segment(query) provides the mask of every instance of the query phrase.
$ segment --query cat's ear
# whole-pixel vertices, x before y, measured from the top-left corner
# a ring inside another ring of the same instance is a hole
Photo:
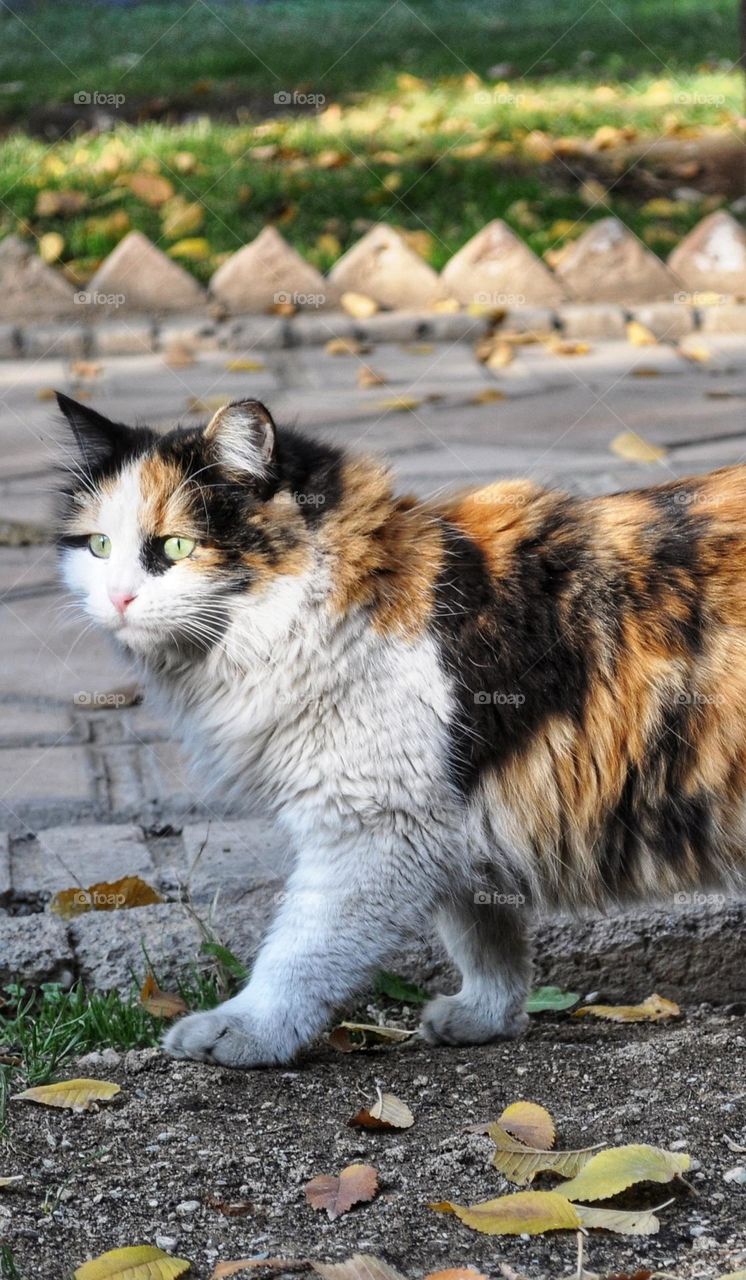
[[[103,415],[57,391],[56,396],[58,405],[70,426],[79,449],[87,466],[92,470],[105,467],[132,447],[136,432],[124,425],[112,422]]]
[[[265,476],[275,456],[276,440],[275,425],[269,412],[263,404],[255,400],[244,400],[227,404],[218,409],[205,429],[205,439],[214,442],[223,465],[229,470],[236,473],[247,473],[261,477]]]

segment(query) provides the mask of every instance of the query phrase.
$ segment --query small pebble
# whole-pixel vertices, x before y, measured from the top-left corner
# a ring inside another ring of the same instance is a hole
[[[169,1252],[176,1248],[178,1244],[178,1237],[157,1233],[155,1236],[155,1242],[156,1246],[165,1252]]]
[[[723,1176],[725,1181],[729,1183],[735,1183],[741,1185],[746,1185],[746,1167],[742,1166],[736,1166],[726,1171]]]
[[[176,1205],[176,1212],[181,1216],[190,1216],[195,1213],[200,1209],[201,1205],[200,1201],[196,1200],[185,1200]]]

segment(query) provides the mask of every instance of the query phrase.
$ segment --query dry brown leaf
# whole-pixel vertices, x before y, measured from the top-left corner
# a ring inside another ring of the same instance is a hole
[[[468,1267],[462,1268],[449,1269],[431,1273],[424,1277],[424,1280],[488,1280],[482,1273],[478,1273],[473,1269]]]
[[[165,1019],[176,1017],[186,1012],[187,1004],[179,994],[163,992],[159,989],[152,971],[148,971],[140,993],[140,1004],[154,1017]]]
[[[374,1199],[378,1189],[378,1173],[372,1166],[361,1164],[352,1164],[341,1171],[339,1175],[319,1175],[311,1180],[304,1188],[304,1193],[311,1208],[318,1211],[325,1210],[330,1220],[334,1220],[351,1209],[356,1204]]]
[[[248,357],[241,357],[228,361],[225,366],[227,372],[256,372],[263,371],[266,367],[263,361]]]
[[[370,1109],[362,1108],[348,1121],[348,1126],[374,1129],[397,1130],[410,1128],[414,1123],[414,1117],[409,1107],[392,1093],[382,1093],[379,1088],[377,1101]]]
[[[71,190],[42,190],[37,195],[35,210],[36,215],[40,217],[51,217],[73,215],[80,213],[88,204],[88,196],[82,192]]]
[[[657,1022],[681,1016],[680,1005],[654,993],[638,1005],[630,1006],[614,1006],[598,1004],[583,1006],[572,1013],[573,1018],[589,1015],[602,1019],[618,1022]]]
[[[328,1044],[337,1051],[345,1053],[360,1051],[375,1045],[398,1043],[406,1041],[417,1035],[416,1031],[376,1024],[361,1024],[350,1022],[343,1022],[328,1034]]]
[[[345,1262],[333,1264],[315,1262],[311,1264],[313,1271],[325,1280],[406,1280],[400,1273],[381,1260],[368,1255],[361,1255],[357,1254]]]
[[[71,372],[76,378],[80,378],[86,380],[95,380],[103,371],[103,365],[93,361],[78,359],[71,362],[70,368]]]
[[[468,404],[480,405],[505,400],[506,398],[505,392],[497,388],[487,387],[482,389],[469,399]]]
[[[161,175],[143,171],[139,171],[126,176],[125,183],[137,198],[152,207],[157,208],[164,204],[174,196],[174,187],[169,179]]]
[[[359,368],[357,375],[357,386],[362,389],[386,384],[386,380],[384,376],[367,366],[363,366]]]
[[[661,461],[666,455],[665,449],[650,443],[633,431],[627,431],[619,434],[612,440],[610,448],[613,453],[626,460],[644,463],[651,463]],[[576,1011],[575,1016],[581,1011]]]
[[[340,303],[343,310],[352,317],[358,319],[367,319],[376,314],[379,309],[378,302],[366,295],[352,291],[341,294]]]
[[[196,363],[196,357],[194,347],[188,342],[176,340],[167,344],[163,356],[164,363],[170,367],[175,368],[188,367]]]
[[[269,307],[269,313],[289,317],[295,315],[298,309],[296,305],[287,299],[273,304]]]
[[[657,345],[658,340],[650,328],[638,321],[632,320],[626,324],[626,336],[631,345],[639,347]]]
[[[521,1184],[529,1184],[537,1173],[550,1171],[566,1178],[574,1178],[597,1151],[597,1148],[565,1151],[556,1151],[527,1148],[523,1143],[514,1139],[498,1122],[488,1128],[488,1135],[497,1146],[491,1163],[511,1181]]]
[[[245,1216],[254,1211],[255,1207],[252,1201],[247,1200],[237,1201],[225,1201],[208,1193],[204,1198],[205,1205],[226,1217],[240,1217]]]
[[[554,1145],[556,1138],[555,1126],[551,1115],[544,1107],[530,1101],[520,1100],[507,1105],[498,1119],[498,1124],[514,1138],[535,1150],[549,1151]]]
[[[79,887],[62,890],[55,894],[49,905],[49,911],[65,919],[90,911],[110,911],[157,904],[163,902],[162,896],[138,876],[128,876],[114,882],[101,882],[85,888]]]
[[[86,1078],[75,1078],[48,1085],[31,1087],[18,1094],[12,1095],[12,1099],[35,1102],[43,1105],[77,1111],[90,1110],[96,1103],[109,1101],[120,1092],[120,1086],[111,1082]]]
[[[148,1245],[139,1245],[111,1250],[81,1265],[74,1273],[75,1280],[175,1280],[190,1269],[190,1261],[170,1256],[157,1247]]]
[[[420,356],[432,354],[434,350],[432,343],[402,343],[399,348],[407,354]]]
[[[661,376],[661,370],[653,366],[639,365],[630,370],[630,376],[637,377],[643,377],[648,378]]]

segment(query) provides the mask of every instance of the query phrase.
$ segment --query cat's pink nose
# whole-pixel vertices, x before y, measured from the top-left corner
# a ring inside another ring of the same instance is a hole
[[[115,608],[119,614],[123,616],[127,608],[136,597],[135,595],[122,592],[110,592],[110,598]]]

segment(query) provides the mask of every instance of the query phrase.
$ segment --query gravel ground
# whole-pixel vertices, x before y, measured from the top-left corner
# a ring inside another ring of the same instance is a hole
[[[0,1231],[24,1280],[66,1280],[86,1258],[125,1244],[155,1243],[191,1261],[195,1280],[207,1280],[217,1260],[264,1255],[339,1261],[358,1251],[381,1257],[413,1279],[432,1269],[472,1264],[493,1280],[504,1263],[532,1280],[573,1274],[577,1240],[569,1231],[532,1239],[487,1237],[428,1209],[428,1202],[447,1198],[466,1204],[511,1190],[490,1164],[490,1140],[462,1132],[469,1122],[496,1118],[507,1102],[532,1098],[553,1111],[561,1147],[646,1141],[688,1149],[694,1161],[689,1186],[641,1188],[622,1204],[655,1206],[673,1196],[656,1237],[626,1238],[594,1233],[585,1244],[585,1266],[606,1276],[645,1268],[685,1280],[708,1280],[746,1265],[746,1187],[723,1176],[745,1159],[729,1142],[746,1149],[746,1024],[743,1016],[700,1007],[680,1023],[626,1026],[537,1017],[522,1041],[462,1050],[432,1049],[419,1042],[341,1056],[322,1046],[295,1069],[240,1073],[168,1060],[157,1049],[91,1056],[71,1066],[64,1075],[94,1075],[120,1083],[122,1092],[99,1111],[73,1114],[12,1101],[0,1173],[24,1175],[22,1183],[0,1194]],[[357,1161],[373,1164],[380,1173],[380,1195],[333,1222],[307,1206],[302,1188],[310,1178]],[[375,1091],[376,1083],[405,1099],[416,1115],[415,1127],[399,1134],[350,1129],[345,1122]],[[228,1217],[224,1206],[239,1204],[241,1214]]]

